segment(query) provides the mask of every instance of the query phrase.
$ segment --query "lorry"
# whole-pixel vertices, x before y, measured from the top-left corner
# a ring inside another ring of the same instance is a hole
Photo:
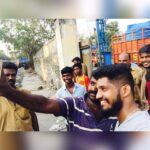
[[[25,69],[28,69],[29,67],[29,59],[26,57],[20,57],[19,60],[19,65],[18,66],[19,68],[22,67]]]
[[[138,53],[139,49],[143,47],[145,45],[150,44],[150,21],[148,21],[148,22],[136,24],[128,25],[127,30],[124,34],[118,35],[114,35],[112,38],[112,55],[113,61],[114,63],[118,63],[118,57],[121,52],[126,52],[130,54],[131,62],[136,63],[140,63],[139,61],[139,57]]]

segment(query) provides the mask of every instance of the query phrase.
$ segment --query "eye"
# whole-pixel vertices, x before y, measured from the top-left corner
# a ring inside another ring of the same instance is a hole
[[[95,86],[95,82],[91,82],[89,83],[93,86]]]
[[[106,91],[108,89],[105,87],[101,87],[101,89],[102,91]]]

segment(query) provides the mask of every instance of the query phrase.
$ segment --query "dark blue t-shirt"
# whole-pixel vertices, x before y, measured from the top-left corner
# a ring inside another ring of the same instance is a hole
[[[84,99],[82,98],[73,98],[70,97],[66,98],[62,98],[57,100],[60,105],[60,113],[56,115],[65,117],[68,123],[68,128],[69,132],[94,132],[96,133],[104,131],[113,131],[114,128],[117,120],[115,119],[104,119],[98,122],[97,122],[95,118],[89,109]]]

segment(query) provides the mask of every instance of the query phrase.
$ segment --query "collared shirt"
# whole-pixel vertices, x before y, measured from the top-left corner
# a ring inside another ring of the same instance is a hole
[[[150,116],[148,112],[149,111],[139,111],[131,115],[124,121],[119,125],[119,122],[117,122],[115,129],[115,131],[150,131]]]
[[[56,96],[57,98],[72,97],[84,97],[84,96],[86,92],[85,86],[84,88],[83,86],[76,83],[74,85],[73,93],[71,94],[66,87],[66,85],[64,85],[57,91]]]
[[[32,124],[31,116],[29,112],[30,111],[25,108],[19,105],[12,102],[4,97],[0,96],[0,131],[33,131]]]
[[[67,97],[69,98],[65,98],[57,99],[57,100],[60,105],[60,112],[59,114],[55,114],[55,116],[62,116],[66,118],[69,126],[69,132],[82,133],[98,133],[104,131],[111,131],[115,125],[114,119],[108,119],[102,120],[98,122],[96,120],[92,113],[89,109],[84,99],[85,98],[77,97],[79,98]]]

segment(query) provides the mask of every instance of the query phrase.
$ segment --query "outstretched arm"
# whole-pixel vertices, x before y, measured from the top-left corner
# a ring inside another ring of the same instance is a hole
[[[26,93],[23,92],[12,88],[8,85],[4,87],[2,87],[6,90],[4,91],[3,89],[2,96],[3,96],[16,103],[27,108],[32,111],[40,112],[45,113],[50,113],[55,114],[59,113],[60,109],[60,107],[57,101],[55,100],[49,99],[43,96],[39,95],[30,94]]]
[[[17,90],[13,88],[9,85],[3,72],[2,70],[0,78],[0,96],[3,96],[16,103],[21,105],[22,106],[27,108],[32,111],[40,112],[45,113],[50,113],[55,114],[59,113],[60,109],[59,103],[55,100],[51,100],[43,96],[37,95],[35,95],[27,93]]]

